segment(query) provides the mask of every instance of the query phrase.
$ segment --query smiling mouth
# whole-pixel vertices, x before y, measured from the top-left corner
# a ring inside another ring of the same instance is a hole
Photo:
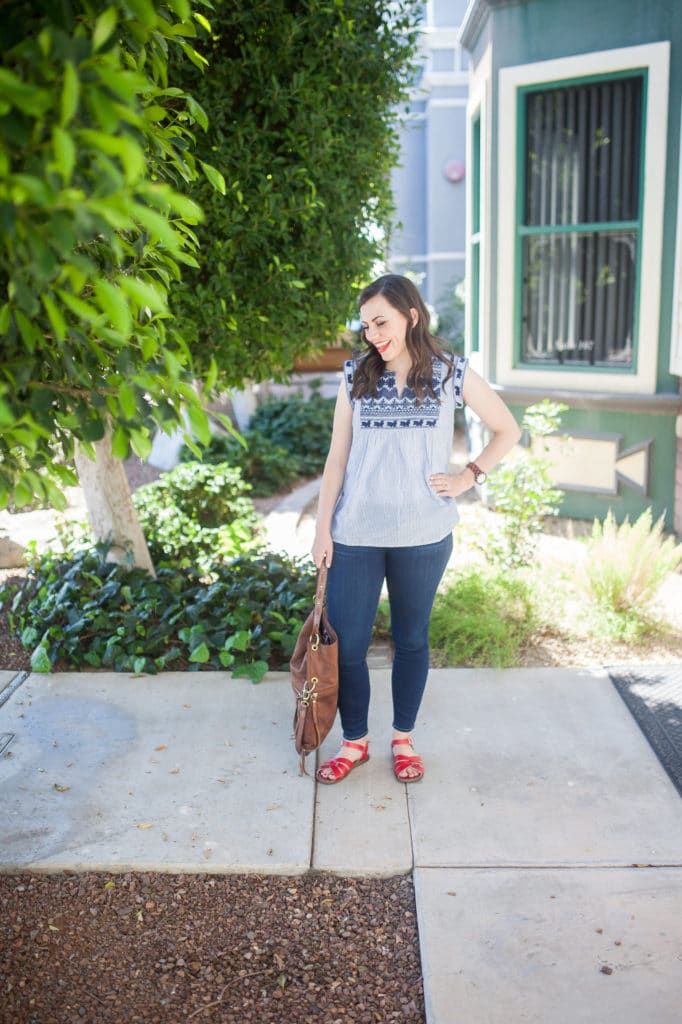
[[[383,354],[391,344],[390,340],[381,344],[375,344],[375,347],[379,354]]]

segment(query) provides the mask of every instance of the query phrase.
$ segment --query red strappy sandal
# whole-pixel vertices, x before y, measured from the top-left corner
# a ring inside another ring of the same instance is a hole
[[[409,755],[393,753],[393,768],[396,779],[400,782],[407,783],[418,782],[423,778],[425,771],[421,756],[415,754]],[[398,745],[408,744],[413,749],[413,744],[411,738],[406,737],[392,740],[392,748]],[[418,774],[405,776],[401,774],[409,768],[416,770]]]
[[[364,756],[354,761],[348,758],[342,757],[333,758],[323,763],[318,769],[316,773],[316,777],[317,781],[323,784],[335,784],[345,778],[353,769],[369,760],[368,743],[363,744],[350,741],[344,741],[342,746],[349,747],[360,750],[364,752]],[[324,769],[331,769],[334,778],[323,777],[321,774]]]

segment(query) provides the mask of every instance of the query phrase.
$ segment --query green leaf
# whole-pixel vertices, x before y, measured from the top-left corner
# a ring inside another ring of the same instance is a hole
[[[62,88],[61,105],[61,122],[62,127],[68,124],[74,117],[78,109],[80,94],[80,82],[74,64],[70,61],[66,61],[64,69],[64,80]]]
[[[225,643],[225,649],[228,650],[234,649],[245,653],[251,639],[251,633],[247,630],[240,630],[230,636]]]
[[[0,334],[5,334],[9,329],[11,321],[11,316],[9,304],[5,303],[0,310]]]
[[[152,359],[158,351],[159,346],[157,338],[150,334],[145,334],[140,341],[142,356],[145,361]]]
[[[197,12],[193,12],[193,16],[199,25],[207,32],[211,33],[211,26],[209,21],[202,14]]]
[[[55,124],[52,135],[54,152],[56,165],[66,185],[70,183],[76,160],[76,149],[71,135],[58,125]]]
[[[174,255],[178,255],[182,244],[182,237],[176,233],[166,218],[154,210],[137,204],[133,213],[136,219],[149,233],[153,241],[161,241]]]
[[[151,0],[127,0],[127,5],[134,13],[144,26],[149,29],[153,28],[156,24],[158,17]]]
[[[189,657],[189,662],[203,664],[209,661],[210,657],[210,651],[206,643],[202,642],[191,654]]]
[[[57,487],[48,476],[43,479],[43,485],[46,491],[47,497],[51,505],[58,511],[64,511],[68,504],[67,499],[63,492]]]
[[[209,126],[209,120],[206,112],[202,106],[192,97],[188,96],[186,101],[188,109],[191,115],[203,129],[205,131],[207,131]]]
[[[9,426],[15,424],[15,418],[9,406],[0,398],[0,426]]]
[[[123,168],[127,183],[134,183],[145,176],[146,166],[146,160],[143,148],[130,138],[119,135],[113,136],[101,131],[89,129],[80,129],[79,136],[81,141],[96,151],[100,150],[108,155],[119,159]]]
[[[51,96],[49,90],[40,88],[34,85],[23,82],[17,75],[5,68],[0,68],[0,96],[26,114],[38,118],[44,115],[51,105]]]
[[[82,299],[63,289],[56,289],[56,292],[64,304],[80,319],[90,322],[99,319],[102,315],[99,310]]]
[[[188,58],[199,70],[204,71],[208,66],[208,61],[193,48],[190,44],[181,41],[180,44],[183,51]]]
[[[34,672],[41,673],[50,673],[52,669],[52,665],[49,658],[47,649],[41,642],[32,653],[30,661],[31,668]]]
[[[121,291],[108,281],[101,279],[94,283],[94,290],[101,308],[107,315],[114,329],[127,338],[132,330],[132,318],[127,300]]]
[[[204,380],[204,389],[207,394],[210,394],[213,390],[217,381],[218,372],[218,368],[214,357],[212,356],[211,358],[208,372]]]
[[[117,458],[124,459],[128,457],[129,449],[129,440],[127,431],[123,427],[119,425],[112,436],[111,445],[112,454]]]
[[[148,434],[141,430],[132,430],[130,433],[130,443],[133,450],[138,457],[143,460],[147,460],[152,448],[152,442]]]
[[[172,200],[172,205],[174,210],[188,223],[195,224],[204,220],[203,211],[199,205],[189,198],[178,193],[174,193]]]
[[[210,442],[211,434],[209,421],[205,412],[201,407],[194,405],[187,406],[187,414],[192,429],[197,438],[202,444],[206,445]]]
[[[268,671],[268,664],[264,661],[257,661],[249,664],[241,664],[234,667],[232,674],[233,677],[240,677],[249,678],[254,683],[259,683],[264,677]]]
[[[118,392],[118,396],[121,409],[123,416],[127,419],[134,419],[138,411],[137,401],[135,393],[128,383],[124,381],[119,387]]]
[[[125,275],[118,275],[116,281],[122,290],[132,298],[139,307],[148,307],[153,312],[166,312],[168,307],[165,290],[159,285],[150,283],[139,278]]]
[[[49,319],[50,323],[58,341],[63,342],[67,331],[67,327],[62,312],[49,294],[43,294],[41,298]]]
[[[168,5],[181,21],[186,21],[191,16],[191,8],[189,0],[168,0]]]
[[[111,36],[115,29],[117,24],[117,13],[115,7],[109,7],[99,16],[95,24],[93,35],[93,47],[94,51],[99,50],[107,41]]]
[[[214,188],[223,195],[226,195],[226,183],[223,174],[216,168],[212,165],[206,162],[200,160],[199,162],[204,173],[207,179]]]

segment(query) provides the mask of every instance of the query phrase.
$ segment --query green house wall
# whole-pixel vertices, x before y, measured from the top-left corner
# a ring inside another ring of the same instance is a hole
[[[671,45],[668,111],[660,317],[658,337],[642,329],[639,343],[655,344],[658,349],[656,393],[669,395],[678,393],[681,381],[669,371],[676,258],[676,237],[682,103],[682,0],[531,0],[515,3],[490,0],[476,38],[468,41],[474,68],[488,50],[491,61],[490,91],[492,140],[490,158],[492,197],[487,244],[493,254],[498,250],[496,185],[500,168],[500,155],[496,142],[498,135],[498,75],[502,68],[643,44],[668,41]],[[675,432],[676,411],[669,408],[662,414],[607,412],[597,400],[593,409],[570,409],[562,419],[562,430],[583,434],[621,434],[623,450],[652,438],[651,493],[648,498],[624,485],[617,496],[596,495],[583,492],[567,492],[560,513],[577,518],[603,517],[611,507],[618,519],[637,517],[649,504],[655,516],[664,514],[667,529],[672,529],[681,512],[675,513],[675,475],[679,452]],[[497,323],[495,265],[492,261],[489,317],[492,324]],[[490,367],[497,365],[495,332],[489,332]],[[519,421],[525,408],[507,399]],[[608,374],[601,375],[599,390],[608,393]],[[561,371],[556,372],[556,390],[563,389]]]
[[[620,522],[628,515],[632,522],[649,506],[655,519],[663,516],[666,529],[673,530],[674,469],[676,452],[675,417],[668,415],[638,413],[635,417],[629,413],[598,410],[569,410],[561,416],[560,432],[595,435],[621,435],[620,449],[624,451],[646,440],[652,439],[652,459],[650,469],[650,493],[644,496],[626,483],[620,483],[617,495],[565,491],[559,514],[572,518],[583,519],[603,518],[610,508]],[[526,406],[509,405],[518,421],[522,420]]]

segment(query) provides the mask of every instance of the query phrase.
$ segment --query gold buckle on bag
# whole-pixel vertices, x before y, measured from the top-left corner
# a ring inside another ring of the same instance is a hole
[[[317,677],[312,677],[310,687],[307,680],[304,683],[301,691],[297,692],[297,696],[301,704],[306,707],[310,704],[311,700],[316,700],[317,695],[315,691],[318,680]]]

